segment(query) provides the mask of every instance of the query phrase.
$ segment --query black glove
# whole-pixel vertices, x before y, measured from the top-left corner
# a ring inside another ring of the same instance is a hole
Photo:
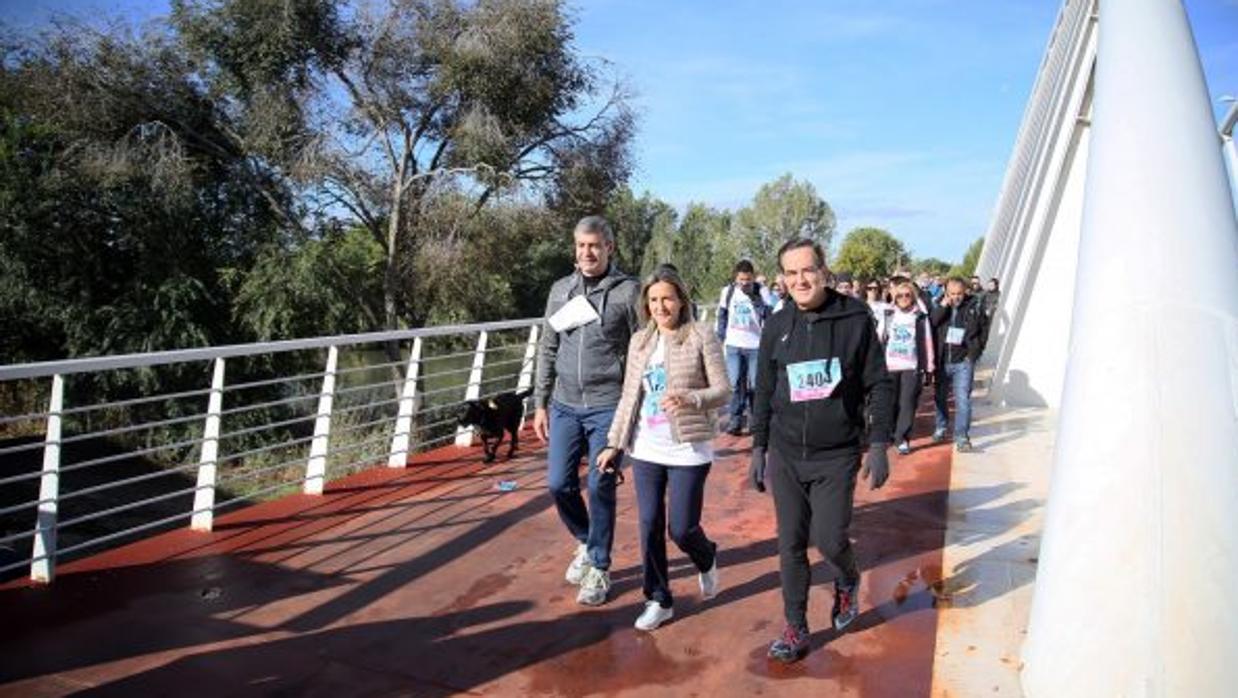
[[[889,444],[885,443],[872,443],[861,471],[861,477],[870,479],[871,489],[879,489],[887,481],[889,474],[889,462],[887,452]]]
[[[765,492],[764,478],[766,465],[766,448],[754,446],[752,450],[752,454],[749,469],[749,479],[754,489],[760,492]]]

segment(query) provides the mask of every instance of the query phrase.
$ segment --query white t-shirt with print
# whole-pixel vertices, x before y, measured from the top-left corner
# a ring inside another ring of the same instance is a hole
[[[726,304],[729,290],[731,297],[727,310],[728,314],[724,345],[744,349],[759,349],[762,322],[751,299],[739,287],[729,286],[722,289],[719,300],[719,306]],[[758,292],[766,306],[771,305],[771,299],[763,285]]]
[[[887,369],[892,372],[896,371],[915,370],[917,366],[917,353],[919,349],[916,340],[916,330],[917,314],[913,312],[906,312],[892,306],[894,312],[889,315],[888,327],[884,328],[886,340],[885,354]]]
[[[636,459],[668,466],[694,466],[709,463],[714,459],[712,441],[676,443],[672,434],[668,415],[658,406],[666,391],[665,340],[659,333],[656,347],[650,356],[642,378],[642,397],[630,456]]]

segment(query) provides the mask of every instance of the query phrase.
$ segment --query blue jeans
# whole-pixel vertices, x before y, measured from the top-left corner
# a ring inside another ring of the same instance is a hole
[[[553,401],[549,406],[548,487],[560,517],[570,532],[578,541],[587,545],[590,564],[605,571],[610,567],[616,517],[616,478],[614,474],[602,474],[596,466],[596,458],[606,445],[608,432],[616,410],[615,406],[589,409],[575,408]],[[580,461],[588,449],[588,477],[589,504],[587,509],[580,489]]]
[[[963,361],[945,364],[945,375],[938,374],[935,389],[936,425],[935,429],[937,433],[944,433],[949,419],[949,413],[947,401],[949,391],[953,391],[956,411],[954,422],[954,441],[958,443],[969,441],[971,414],[970,395],[972,387],[973,373],[973,363],[965,358]]]
[[[642,553],[643,591],[646,600],[657,601],[664,609],[673,606],[673,596],[670,589],[666,540],[668,529],[670,537],[680,549],[689,556],[699,572],[707,572],[714,564],[717,545],[708,538],[700,524],[705,484],[711,465],[689,466],[672,466],[632,459],[632,473],[637,494]]]
[[[741,424],[746,408],[751,405],[753,395],[755,390],[758,350],[725,346],[726,367],[732,391],[729,409],[729,428],[738,428]]]

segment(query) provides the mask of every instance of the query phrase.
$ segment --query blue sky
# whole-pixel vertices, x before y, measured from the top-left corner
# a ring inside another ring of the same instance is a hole
[[[632,185],[681,206],[693,200],[732,210],[747,203],[760,185],[786,172],[811,182],[837,212],[840,234],[860,224],[885,227],[903,240],[915,254],[957,260],[969,243],[985,231],[1028,96],[1060,3],[1056,0],[817,0],[783,1],[581,0],[575,4],[577,47],[583,55],[604,62],[634,90],[641,121],[636,146],[638,169]],[[1212,97],[1238,93],[1238,0],[1186,0]],[[37,24],[56,12],[92,16],[118,12],[141,21],[167,12],[164,1],[36,0],[20,4],[7,0],[0,16],[19,27]],[[1218,118],[1227,106],[1215,103]]]

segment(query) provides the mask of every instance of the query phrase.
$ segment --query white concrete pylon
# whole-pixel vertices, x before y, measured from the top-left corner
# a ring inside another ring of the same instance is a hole
[[[1238,598],[1232,587],[1238,572],[1238,250],[1238,234],[1209,99],[1187,17],[1179,0],[1101,0],[1095,96],[1070,346],[1053,470],[1022,677],[1027,696],[1229,696],[1238,684]],[[1190,296],[1168,291],[1165,283],[1185,275],[1193,281]]]

